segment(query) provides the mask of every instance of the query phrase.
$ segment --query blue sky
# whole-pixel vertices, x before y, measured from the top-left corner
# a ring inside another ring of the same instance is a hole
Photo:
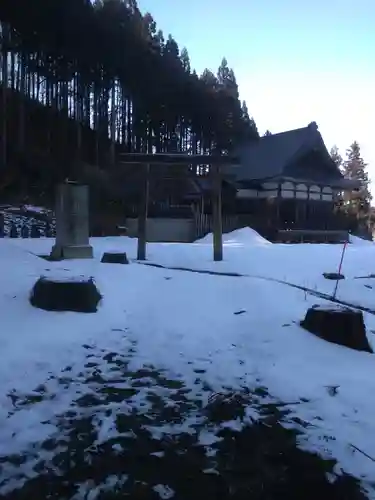
[[[280,131],[307,125],[310,121],[316,121],[328,148],[336,143],[343,153],[354,139],[360,143],[363,156],[369,167],[375,191],[375,0],[316,0],[312,2],[297,0],[233,0],[229,1],[219,0],[137,0],[142,12],[150,11],[164,35],[172,34],[181,48],[187,46],[193,67],[200,73],[206,66],[215,72],[224,55],[236,74],[242,100],[246,100],[261,133],[268,129],[275,133]]]

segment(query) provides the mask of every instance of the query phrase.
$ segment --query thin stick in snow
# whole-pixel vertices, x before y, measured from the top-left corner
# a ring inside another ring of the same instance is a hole
[[[336,297],[338,286],[338,284],[340,280],[341,271],[344,257],[347,246],[349,242],[349,235],[348,238],[345,242],[343,248],[341,256],[341,258],[339,266],[337,278],[333,295],[333,299],[337,298]]]
[[[361,453],[369,459],[374,462],[375,462],[375,459],[369,455],[365,452],[360,449],[354,445],[352,444],[350,444],[351,448],[352,446],[353,448]]]

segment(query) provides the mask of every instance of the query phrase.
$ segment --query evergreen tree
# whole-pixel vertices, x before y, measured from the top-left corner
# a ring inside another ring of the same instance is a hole
[[[173,35],[168,35],[167,41],[166,41],[164,49],[164,54],[168,54],[176,63],[179,59],[179,48],[177,43],[172,36]]]
[[[230,68],[229,70],[227,59],[224,57],[222,60],[217,73],[217,77],[219,84],[225,86],[227,81],[229,80],[232,75],[230,75]]]
[[[349,206],[345,197],[345,192],[341,191],[336,194],[334,205],[336,213],[346,216],[348,219],[349,211]],[[331,158],[335,164],[340,170],[343,174],[343,159],[338,148],[335,144],[330,150],[330,154]],[[354,220],[354,225],[356,225],[358,221]]]
[[[233,145],[235,137],[239,137],[242,128],[241,123],[243,117],[242,112],[241,104],[239,100],[239,93],[234,71],[229,67],[224,57],[218,70],[217,75],[218,87],[217,94],[220,104],[220,108],[218,108],[218,120],[221,125],[217,140],[216,146],[221,150],[229,150]]]
[[[251,138],[254,139],[258,139],[259,137],[259,133],[254,117],[250,117],[250,124],[249,129],[251,133]]]
[[[235,99],[238,100],[239,96],[238,87],[235,75],[233,69],[228,67],[228,63],[226,59],[227,58],[223,58],[221,64],[218,69],[217,76],[218,85]]]
[[[182,65],[183,68],[186,73],[190,74],[191,70],[190,58],[188,52],[188,51],[185,46],[181,51],[180,57]]]
[[[273,134],[267,129],[264,134],[264,136],[269,136]]]
[[[200,78],[205,84],[213,90],[217,90],[219,85],[217,77],[216,77],[212,71],[206,68],[202,73],[201,77]]]
[[[367,171],[367,165],[363,160],[358,142],[354,141],[346,152],[346,159],[343,164],[343,174],[349,179],[355,180],[360,182],[361,186],[359,189],[345,195],[345,200],[349,213],[356,215],[359,220],[368,217],[370,210],[370,205],[372,198],[369,188],[370,182]]]
[[[214,148],[227,151],[244,137],[253,138],[258,136],[255,123],[241,105],[235,74],[224,58],[218,71],[218,77],[206,70],[200,79],[191,67],[187,49],[179,50],[177,42],[170,35],[166,41],[151,13],[141,14],[135,0],[5,0],[0,1],[0,133],[0,164],[9,165],[9,172],[14,178],[14,164],[24,165],[24,172],[31,172],[30,165],[44,163],[52,166],[43,173],[43,181],[49,175],[51,184],[45,186],[45,190],[59,179],[70,175],[64,169],[75,161],[98,165],[108,165],[108,154],[114,162],[119,151],[167,151],[169,143],[173,149],[198,153],[210,153]],[[44,151],[46,156],[42,162],[34,151]]]
[[[343,166],[343,159],[341,155],[337,146],[335,144],[331,149],[330,151],[330,155],[332,159],[339,169],[342,170]]]
[[[244,123],[245,130],[244,134],[246,139],[247,138],[254,139],[259,137],[259,133],[254,119],[253,117],[250,117],[246,101],[242,101],[241,108],[242,115],[242,119]]]

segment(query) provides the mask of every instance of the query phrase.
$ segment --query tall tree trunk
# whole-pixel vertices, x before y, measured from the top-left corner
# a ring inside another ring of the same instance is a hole
[[[95,132],[95,142],[94,157],[94,161],[95,165],[99,165],[99,128],[98,107],[99,91],[98,84],[94,82],[93,93],[93,128]]]
[[[80,75],[77,73],[74,80],[75,82],[74,98],[75,100],[74,113],[74,117],[76,124],[76,145],[75,160],[79,163],[82,159],[82,127],[81,123],[82,117],[81,111],[82,111],[81,105],[82,89],[82,84]]]
[[[1,24],[2,38],[2,48],[1,52],[2,60],[1,68],[2,72],[2,97],[1,130],[1,161],[2,167],[5,167],[7,163],[7,101],[8,75],[8,54],[9,32],[9,27],[5,24]]]
[[[19,59],[19,68],[20,82],[19,89],[20,93],[19,104],[19,111],[18,134],[18,147],[20,152],[24,152],[25,148],[25,101],[26,97],[25,92],[25,66],[22,55]]]
[[[10,54],[10,85],[9,85],[12,90],[15,90],[16,88],[16,60],[15,51],[11,49]],[[10,38],[9,36],[9,41],[11,41]]]
[[[132,153],[133,149],[132,139],[133,135],[132,116],[132,104],[131,100],[128,96],[127,99],[127,135],[126,139],[127,143],[127,151]]]
[[[109,153],[110,161],[110,165],[114,167],[116,160],[116,81],[114,80],[112,84],[111,97],[110,125],[110,155]]]
[[[76,151],[75,160],[79,163],[82,159],[82,126],[80,120],[76,120],[76,132],[77,136]]]

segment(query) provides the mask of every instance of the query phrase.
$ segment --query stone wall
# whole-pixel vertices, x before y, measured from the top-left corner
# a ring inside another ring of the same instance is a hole
[[[195,238],[195,227],[193,219],[173,218],[147,218],[147,242],[192,242]],[[127,218],[125,224],[127,229],[126,234],[131,237],[136,237],[138,230],[138,218]]]

